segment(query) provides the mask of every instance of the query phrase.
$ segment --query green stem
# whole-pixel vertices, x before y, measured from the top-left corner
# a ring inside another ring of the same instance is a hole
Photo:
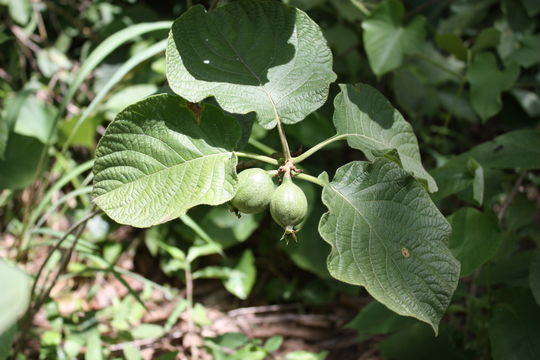
[[[292,158],[292,161],[296,164],[300,163],[301,162],[306,159],[325,146],[333,142],[341,140],[346,139],[348,135],[344,134],[342,135],[336,135],[332,137],[325,140],[311,148],[302,154],[296,157]]]
[[[286,137],[284,129],[282,124],[278,116],[276,114],[277,128],[282,146],[285,163],[290,160],[292,159],[289,146]]]
[[[325,186],[325,183],[316,177],[307,174],[301,173],[299,174],[297,174],[293,177],[298,178],[307,181],[311,182],[320,186],[323,187]]]
[[[370,16],[371,14],[371,13],[364,3],[362,1],[358,0],[351,0],[351,3],[357,8],[366,16]]]
[[[459,80],[464,82],[466,80],[464,76],[463,75],[448,68],[433,60],[427,56],[421,53],[420,53],[413,54],[423,60],[443,71],[454,76],[459,79]]]
[[[249,138],[248,143],[262,152],[268,155],[271,155],[278,152],[276,150],[257,140],[253,138]]]
[[[235,151],[235,154],[240,157],[250,158],[253,159],[270,164],[275,165],[279,165],[279,162],[275,159],[271,158],[267,156],[249,153],[237,151]]]

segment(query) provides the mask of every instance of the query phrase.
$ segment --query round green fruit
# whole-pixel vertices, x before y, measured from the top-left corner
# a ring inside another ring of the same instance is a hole
[[[284,176],[282,184],[275,190],[270,203],[270,210],[272,217],[277,224],[284,228],[287,234],[294,234],[296,231],[295,226],[301,223],[307,214],[308,208],[307,198],[301,188],[294,184],[290,176]]]
[[[231,201],[231,204],[239,211],[246,214],[254,214],[264,211],[268,206],[275,190],[275,187],[271,177],[266,170],[258,168],[252,168],[240,172],[238,176],[238,189],[235,195]]]

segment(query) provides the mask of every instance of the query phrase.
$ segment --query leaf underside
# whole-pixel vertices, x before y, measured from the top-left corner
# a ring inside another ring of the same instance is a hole
[[[414,178],[389,159],[379,158],[372,163],[364,162],[352,162],[339,168],[333,180],[324,187],[322,199],[329,210],[320,220],[319,233],[332,247],[327,263],[331,275],[337,279],[349,283],[364,286],[373,297],[398,314],[414,317],[431,325],[435,331],[457,285],[460,269],[458,261],[453,257],[448,248],[450,226],[432,202],[427,193]]]
[[[93,194],[95,203],[113,219],[120,223],[140,227],[146,227],[165,222],[183,215],[189,208],[201,204],[217,205],[230,200],[236,192],[236,170],[237,158],[233,151],[240,136],[240,129],[236,120],[223,114],[219,109],[209,105],[204,106],[199,120],[187,106],[184,100],[174,95],[162,94],[148,98],[128,107],[117,115],[98,145],[96,153],[94,188]]]
[[[194,6],[175,21],[170,32],[167,50],[167,77],[172,90],[190,102],[198,102],[213,95],[221,107],[228,112],[243,114],[254,111],[260,124],[266,128],[274,128],[277,115],[285,125],[301,121],[310,113],[322,106],[327,99],[329,85],[336,77],[332,70],[332,55],[318,25],[311,20],[304,12],[274,1],[250,1],[240,0],[207,13],[202,6]]]
[[[437,184],[422,165],[418,143],[412,127],[381,93],[370,86],[365,84],[349,85],[340,85],[341,91],[334,100],[335,109],[334,116],[334,123],[339,135],[347,135],[347,141],[350,147],[363,151],[368,159],[372,160],[392,151],[397,151],[401,164],[405,170],[412,172],[416,178],[425,182],[429,191],[433,192],[437,191]]]

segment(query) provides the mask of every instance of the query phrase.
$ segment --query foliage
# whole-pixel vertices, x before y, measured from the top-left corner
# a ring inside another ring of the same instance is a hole
[[[0,359],[12,356],[31,358],[143,358],[142,344],[159,344],[183,338],[182,351],[195,359],[201,351],[216,359],[333,359],[337,351],[285,351],[287,338],[252,339],[236,330],[202,337],[214,321],[212,309],[193,289],[206,282],[223,287],[234,305],[301,302],[304,312],[322,304],[333,310],[348,293],[367,302],[345,328],[359,334],[355,342],[387,359],[458,358],[537,359],[540,325],[539,125],[540,107],[540,7],[532,0],[463,0],[452,2],[376,0],[216,0],[188,2],[134,0],[125,2],[97,1],[61,6],[52,1],[0,1],[0,104],[0,287],[7,290],[0,294]],[[244,168],[261,169],[279,182],[291,176],[309,203],[302,222],[279,241],[282,231],[267,211],[242,215],[228,209],[239,188],[238,176]],[[157,296],[172,309],[162,321],[145,321]],[[108,282],[114,282],[124,293],[96,309]],[[40,310],[47,327],[30,326]],[[156,358],[175,358],[179,352],[154,352]],[[75,300],[79,287],[86,289],[88,300]]]

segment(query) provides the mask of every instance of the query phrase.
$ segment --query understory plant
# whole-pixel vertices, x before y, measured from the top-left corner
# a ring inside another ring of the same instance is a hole
[[[185,215],[190,209],[199,205],[220,205],[231,201],[238,212],[260,212],[269,207],[273,218],[285,231],[283,237],[301,242],[314,240],[302,237],[302,222],[309,207],[313,207],[297,184],[305,180],[322,187],[322,201],[327,209],[318,224],[319,235],[332,247],[327,259],[328,272],[337,280],[364,287],[376,299],[398,314],[414,317],[432,326],[435,332],[458,283],[461,266],[448,248],[451,226],[432,201],[430,194],[437,191],[437,184],[422,164],[417,140],[412,127],[379,91],[367,84],[339,84],[339,92],[333,99],[335,135],[302,152],[292,152],[287,139],[287,126],[301,122],[327,101],[330,85],[337,79],[332,69],[333,57],[319,26],[302,10],[271,0],[254,1],[240,0],[207,12],[202,6],[193,6],[177,19],[170,30],[166,52],[166,74],[171,91],[151,96],[123,109],[108,127],[96,150],[93,197],[95,204],[116,222],[142,228],[158,225]],[[346,141],[349,147],[362,153],[366,160],[345,163],[333,174],[312,172],[308,160],[320,150],[335,141]],[[245,150],[254,126],[278,132],[281,145],[280,151],[251,152]],[[240,172],[247,162],[258,167],[268,176],[263,187]],[[249,193],[240,200],[232,200],[241,192]],[[254,207],[247,206],[250,200],[256,200]]]

